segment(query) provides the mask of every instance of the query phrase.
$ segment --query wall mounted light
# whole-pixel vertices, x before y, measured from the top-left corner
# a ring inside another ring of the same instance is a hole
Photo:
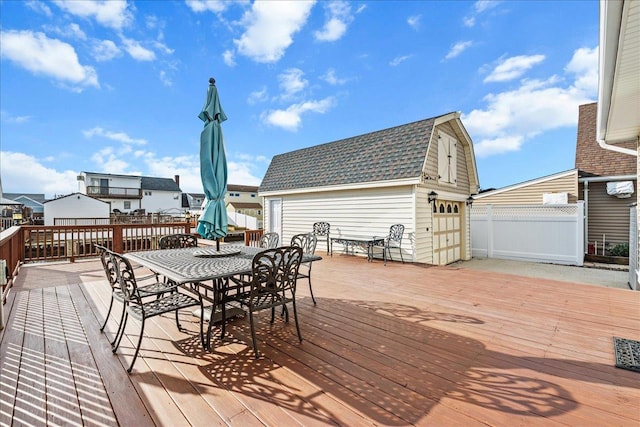
[[[472,206],[472,204],[474,200],[473,196],[470,195],[466,200],[466,205],[468,206]]]
[[[434,191],[430,191],[432,192],[428,193],[428,202],[430,203],[434,203],[437,199],[439,194]]]

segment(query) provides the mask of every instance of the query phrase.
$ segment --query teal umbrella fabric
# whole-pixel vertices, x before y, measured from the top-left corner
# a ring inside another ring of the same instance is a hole
[[[228,120],[221,106],[217,89],[215,85],[215,80],[211,78],[204,107],[198,117],[205,123],[200,138],[200,168],[202,184],[206,198],[203,212],[199,219],[197,232],[206,239],[215,240],[226,236],[228,228],[228,219],[224,200],[227,187],[227,165],[221,123]]]

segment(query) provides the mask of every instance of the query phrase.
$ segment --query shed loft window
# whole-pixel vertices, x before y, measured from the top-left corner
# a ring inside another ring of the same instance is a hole
[[[440,183],[453,184],[454,186],[457,182],[457,140],[444,132],[439,132],[438,139],[438,179]]]

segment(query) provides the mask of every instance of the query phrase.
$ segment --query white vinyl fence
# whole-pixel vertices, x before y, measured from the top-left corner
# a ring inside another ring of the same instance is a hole
[[[639,269],[638,260],[638,234],[637,211],[637,203],[633,203],[630,207],[630,225],[629,248],[629,284],[633,290],[640,290],[640,287],[638,281],[638,267]]]
[[[576,204],[558,205],[493,205],[473,206],[471,210],[471,226],[472,256],[483,258],[495,258],[582,266],[584,258],[584,201]]]

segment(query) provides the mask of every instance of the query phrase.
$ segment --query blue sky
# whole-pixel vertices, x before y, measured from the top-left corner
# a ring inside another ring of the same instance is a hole
[[[0,175],[4,192],[44,193],[47,198],[77,191],[76,175],[82,171],[166,177],[179,176],[183,192],[201,192],[198,161],[199,137],[203,124],[197,117],[204,104],[209,76],[216,79],[221,102],[228,118],[223,127],[231,184],[259,185],[273,155],[350,137],[455,111],[462,112],[462,121],[474,143],[481,188],[496,188],[574,168],[578,105],[596,101],[598,60],[598,1],[310,1],[70,1],[0,1]]]

